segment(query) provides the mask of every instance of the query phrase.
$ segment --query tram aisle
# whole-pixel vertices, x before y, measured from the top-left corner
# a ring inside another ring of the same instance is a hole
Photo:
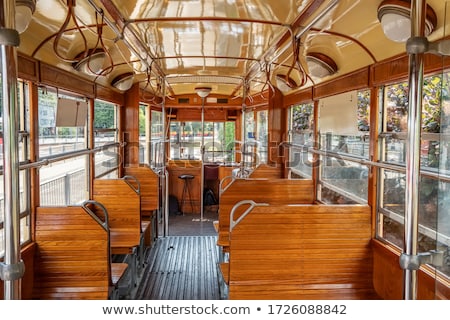
[[[200,221],[198,214],[174,215],[169,216],[169,236],[163,237],[161,233],[164,227],[159,225],[160,236],[155,242],[147,257],[148,263],[144,271],[138,288],[135,295],[136,300],[220,300],[219,285],[218,263],[219,251],[217,245],[217,234],[213,226],[213,221],[218,219],[217,207],[209,207],[205,212],[203,221]]]
[[[216,236],[168,236],[157,240],[148,257],[148,263],[141,281],[141,285],[137,290],[135,299],[140,300],[216,300],[220,299],[219,292],[219,282],[217,266],[218,260],[218,249],[216,243],[217,239]]]

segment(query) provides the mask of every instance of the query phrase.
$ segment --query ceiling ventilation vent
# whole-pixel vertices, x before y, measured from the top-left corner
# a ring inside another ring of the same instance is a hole
[[[189,98],[178,98],[178,103],[181,104],[189,104],[190,101]]]

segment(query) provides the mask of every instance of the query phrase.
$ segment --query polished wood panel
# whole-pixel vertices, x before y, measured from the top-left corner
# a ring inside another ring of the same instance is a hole
[[[107,87],[97,84],[96,85],[96,98],[107,101],[123,106],[125,103],[124,95],[121,92],[115,91]]]
[[[251,200],[257,203],[278,204],[312,204],[314,200],[314,192],[312,180],[276,179],[235,179],[221,194],[219,200],[219,226],[218,245],[224,247],[225,251],[229,244],[230,213],[235,204],[243,200]],[[248,207],[241,207],[235,212],[239,215]]]
[[[373,240],[372,243],[374,255],[374,271],[373,275],[374,287],[378,295],[384,299],[395,300],[403,299],[403,270],[400,268],[399,259],[401,252],[397,249],[385,244],[378,240]],[[450,281],[433,273],[433,272],[423,267],[418,272],[418,282],[417,299],[422,300],[427,300],[442,299],[446,300],[450,299]]]
[[[26,300],[32,299],[32,295],[34,279],[35,256],[36,248],[36,243],[34,242],[30,244],[25,246],[21,251],[21,258],[25,265],[25,272],[21,280],[21,299]],[[0,300],[4,300],[4,282],[0,278]],[[0,261],[4,261],[2,258]]]
[[[378,298],[372,287],[372,253],[370,248],[371,232],[371,218],[370,207],[357,205],[302,205],[296,206],[273,205],[256,207],[233,228],[230,235],[229,272],[229,299],[373,299]]]
[[[315,100],[323,98],[341,93],[370,87],[369,86],[369,81],[370,77],[369,68],[367,67],[348,74],[338,79],[319,84],[314,87],[314,98]]]
[[[124,254],[131,253],[133,249],[138,247],[140,243],[141,226],[140,195],[123,179],[94,179],[93,200],[99,202],[106,208],[109,217],[110,237],[112,252],[114,254]]]
[[[279,165],[273,165],[261,164],[256,167],[250,174],[250,178],[259,178],[274,179],[278,179],[283,178],[283,168]]]
[[[378,62],[371,67],[371,86],[379,86],[400,81],[407,81],[409,66],[409,56],[403,54],[387,60]],[[431,54],[424,54],[424,72],[426,73],[441,72],[442,68],[448,68],[450,65],[450,60]]]
[[[18,77],[24,80],[30,80],[28,81],[38,82],[39,80],[39,62],[36,60],[30,57],[18,54]]]
[[[159,178],[157,174],[147,165],[139,165],[141,166],[125,167],[124,170],[124,174],[135,177],[139,181],[140,185],[141,207],[141,211],[144,213],[159,209]]]
[[[289,107],[300,103],[304,103],[311,102],[313,99],[313,87],[309,87],[311,88],[304,89],[298,92],[297,92],[284,96],[283,104],[285,107]]]
[[[113,281],[112,283],[109,241],[108,232],[98,223],[81,207],[38,207],[36,217],[36,242],[38,247],[36,275],[36,280],[33,293],[33,298],[38,299],[108,299],[112,291]],[[115,272],[115,279],[118,280],[121,276]]]
[[[85,97],[93,98],[95,95],[95,88],[94,83],[88,80],[83,79],[63,70],[60,69],[42,62],[40,64],[40,80],[42,84],[63,89],[80,94],[87,96]]]
[[[195,214],[200,214],[201,194],[201,162],[193,160],[178,160],[174,161],[170,161],[168,166],[169,178],[169,194],[174,196],[178,199],[179,207],[184,213]],[[184,208],[181,208],[182,196],[184,184],[183,180],[178,177],[184,174],[189,174],[195,177],[189,181],[188,180],[191,199],[191,203],[187,200],[185,203]],[[190,207],[192,202],[192,208]]]

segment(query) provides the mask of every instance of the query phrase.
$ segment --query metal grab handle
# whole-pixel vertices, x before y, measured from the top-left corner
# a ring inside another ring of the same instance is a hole
[[[228,189],[231,184],[235,179],[233,176],[227,176],[223,178],[222,178],[219,183],[219,196],[225,191]],[[227,184],[224,188],[222,187],[226,180],[232,180],[231,182]]]
[[[104,205],[97,201],[93,200],[85,200],[81,205],[92,218],[98,223],[107,231],[109,231],[109,218],[107,210],[104,206]],[[89,205],[93,205],[100,208],[102,211],[104,215],[104,221],[93,211],[89,208]]]
[[[242,200],[234,205],[230,213],[230,231],[231,233],[232,229],[256,207],[261,206],[269,206],[269,204],[267,203],[257,203],[252,200]],[[249,205],[249,209],[248,207],[237,220],[234,220],[234,214],[236,211],[238,207],[242,206],[243,205]]]
[[[122,179],[138,194],[140,194],[140,190],[141,188],[139,180],[135,177],[130,175],[125,175]],[[136,186],[134,185],[135,183],[136,185]],[[129,182],[132,181],[134,182]]]

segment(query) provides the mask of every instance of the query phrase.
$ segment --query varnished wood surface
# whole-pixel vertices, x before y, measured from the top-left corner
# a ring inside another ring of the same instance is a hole
[[[280,204],[303,204],[307,203],[312,204],[314,200],[313,187],[312,180],[278,179],[235,179],[221,195],[219,201],[219,234],[218,245],[227,247],[229,240],[230,213],[235,204],[243,200],[251,200],[257,203]],[[243,206],[235,211],[239,214],[248,208],[248,206]]]
[[[38,248],[36,275],[36,280],[34,284],[33,298],[38,299],[108,299],[110,293],[112,282],[110,264],[108,234],[93,218],[86,213],[82,207],[38,207],[36,218],[36,241]]]
[[[140,241],[141,229],[140,195],[133,190],[124,179],[94,179],[93,199],[103,205],[106,209],[109,216],[109,220],[111,243],[112,250],[114,254],[124,254],[130,252],[135,247],[139,246]]]
[[[250,178],[258,178],[275,179],[279,179],[283,178],[283,174],[281,166],[272,166],[265,164],[261,164],[256,167],[254,171],[250,174]]]
[[[373,240],[372,243],[374,255],[374,286],[377,293],[385,299],[394,300],[399,300],[403,299],[403,271],[399,265],[400,250],[387,245],[377,240]],[[418,272],[418,284],[417,299],[422,300],[430,300],[441,299],[446,300],[450,299],[450,285],[449,280],[437,275],[430,271],[426,272],[424,266]]]
[[[366,206],[334,205],[305,205],[293,206],[274,205],[268,206],[256,207],[232,230],[230,236],[229,273],[229,299],[370,299],[377,298],[372,286],[372,253],[370,248],[371,230],[370,208]]]
[[[201,190],[201,163],[197,161],[183,161],[171,161],[168,168],[169,176],[169,194],[175,196],[178,201],[180,209],[189,214],[193,213],[200,214]],[[184,185],[184,181],[178,177],[185,174],[193,175],[194,178],[187,181],[191,199],[189,200],[187,195],[185,200],[184,208],[181,208],[182,204],[182,197]]]
[[[149,166],[143,166],[125,167],[124,170],[125,175],[129,175],[135,177],[139,181],[140,185],[141,206],[141,210],[143,213],[159,209],[159,177]]]

